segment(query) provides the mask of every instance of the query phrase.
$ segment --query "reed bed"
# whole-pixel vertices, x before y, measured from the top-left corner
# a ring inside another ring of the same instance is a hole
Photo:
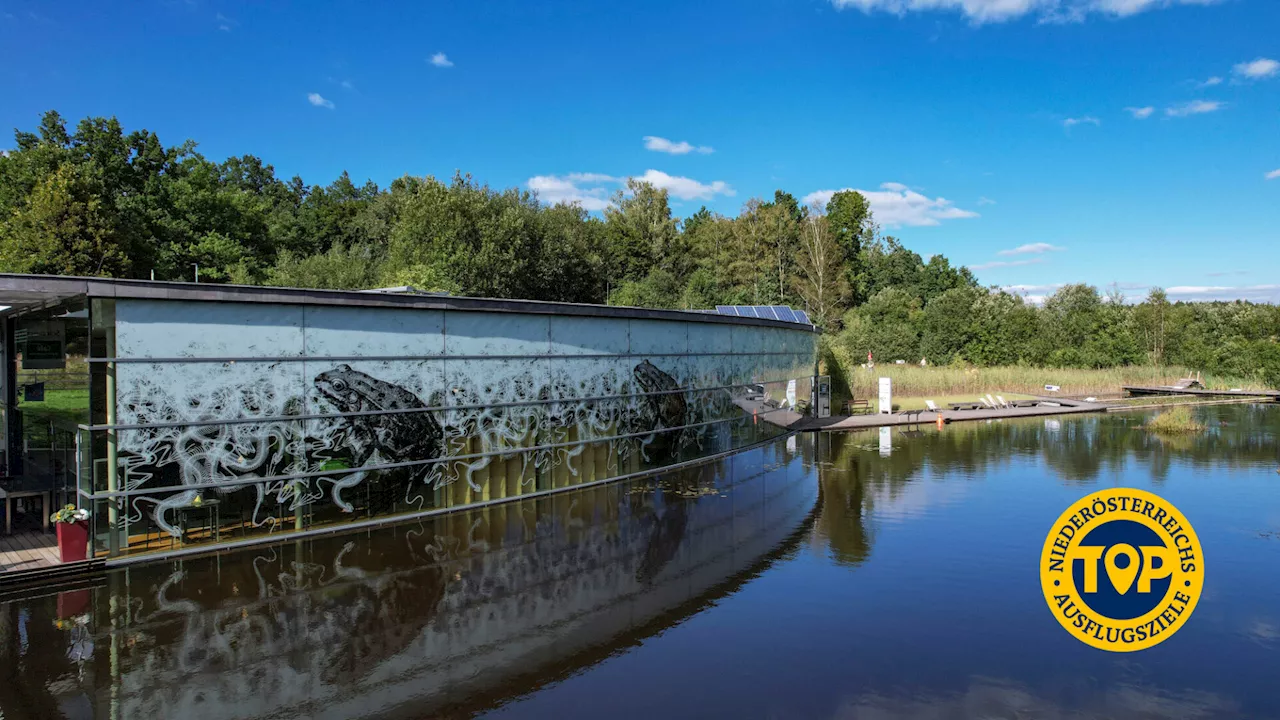
[[[878,396],[878,378],[891,377],[894,397],[975,396],[992,393],[1036,395],[1056,394],[1064,396],[1119,396],[1122,385],[1169,385],[1194,374],[1186,368],[1170,367],[1134,366],[1104,369],[1063,369],[1014,366],[985,368],[943,367],[922,367],[914,365],[878,365],[873,368],[851,367],[829,368],[833,377],[833,392],[842,398],[873,399]],[[1201,375],[1205,387],[1215,389],[1259,389],[1259,383],[1223,376]],[[1047,393],[1044,385],[1054,385],[1060,388],[1057,393]]]

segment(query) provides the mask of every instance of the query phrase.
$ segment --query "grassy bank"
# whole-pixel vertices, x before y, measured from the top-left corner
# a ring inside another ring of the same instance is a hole
[[[967,368],[953,367],[921,367],[913,365],[879,365],[871,370],[856,365],[851,368],[843,367],[833,373],[833,392],[839,401],[851,396],[857,399],[875,399],[878,394],[878,378],[892,377],[894,401],[900,398],[930,398],[938,402],[941,397],[956,397],[967,400],[988,393],[1001,393],[1009,400],[1011,394],[1045,395],[1045,384],[1060,386],[1059,395],[1116,395],[1123,385],[1166,385],[1193,374],[1186,368],[1138,366],[1094,370],[1020,367]],[[1229,377],[1203,375],[1202,380],[1206,387],[1217,389],[1259,389],[1258,383]]]

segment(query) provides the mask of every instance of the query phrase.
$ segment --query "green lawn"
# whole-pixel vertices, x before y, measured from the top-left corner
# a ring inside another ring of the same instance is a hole
[[[35,431],[43,435],[43,430],[39,430],[39,426],[46,426],[50,419],[59,425],[68,426],[89,422],[89,389],[46,389],[43,402],[32,402],[22,401],[20,392],[18,407],[23,415],[26,428],[29,434]]]

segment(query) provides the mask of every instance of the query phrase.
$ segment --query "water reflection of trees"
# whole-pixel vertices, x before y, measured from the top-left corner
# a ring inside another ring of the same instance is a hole
[[[911,485],[928,474],[958,481],[981,476],[1018,460],[1043,464],[1060,482],[1087,487],[1104,477],[1144,469],[1158,485],[1177,464],[1201,471],[1276,466],[1277,438],[1280,434],[1280,409],[1271,404],[1210,406],[1197,408],[1197,418],[1208,427],[1203,433],[1171,437],[1157,435],[1142,428],[1151,413],[1124,412],[1026,419],[986,423],[956,423],[939,432],[930,428],[893,428],[892,450],[886,457],[880,453],[877,431],[820,434],[816,446],[823,506],[815,531],[838,563],[858,564],[868,557],[875,532],[866,520],[876,507],[900,503]]]

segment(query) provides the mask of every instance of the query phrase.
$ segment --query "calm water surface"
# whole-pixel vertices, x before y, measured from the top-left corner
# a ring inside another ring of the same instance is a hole
[[[1143,414],[1080,416],[914,430],[795,437],[690,471],[378,530],[121,571],[60,593],[0,598],[0,717],[98,718],[384,717],[1103,718],[1280,718],[1280,406],[1219,406],[1198,411],[1210,430],[1185,438],[1158,438],[1141,429]],[[1110,654],[1080,644],[1055,623],[1040,592],[1037,555],[1051,524],[1070,503],[1094,489],[1115,486],[1149,489],[1177,505],[1195,526],[1206,556],[1206,590],[1190,621],[1172,639],[1140,653]]]

